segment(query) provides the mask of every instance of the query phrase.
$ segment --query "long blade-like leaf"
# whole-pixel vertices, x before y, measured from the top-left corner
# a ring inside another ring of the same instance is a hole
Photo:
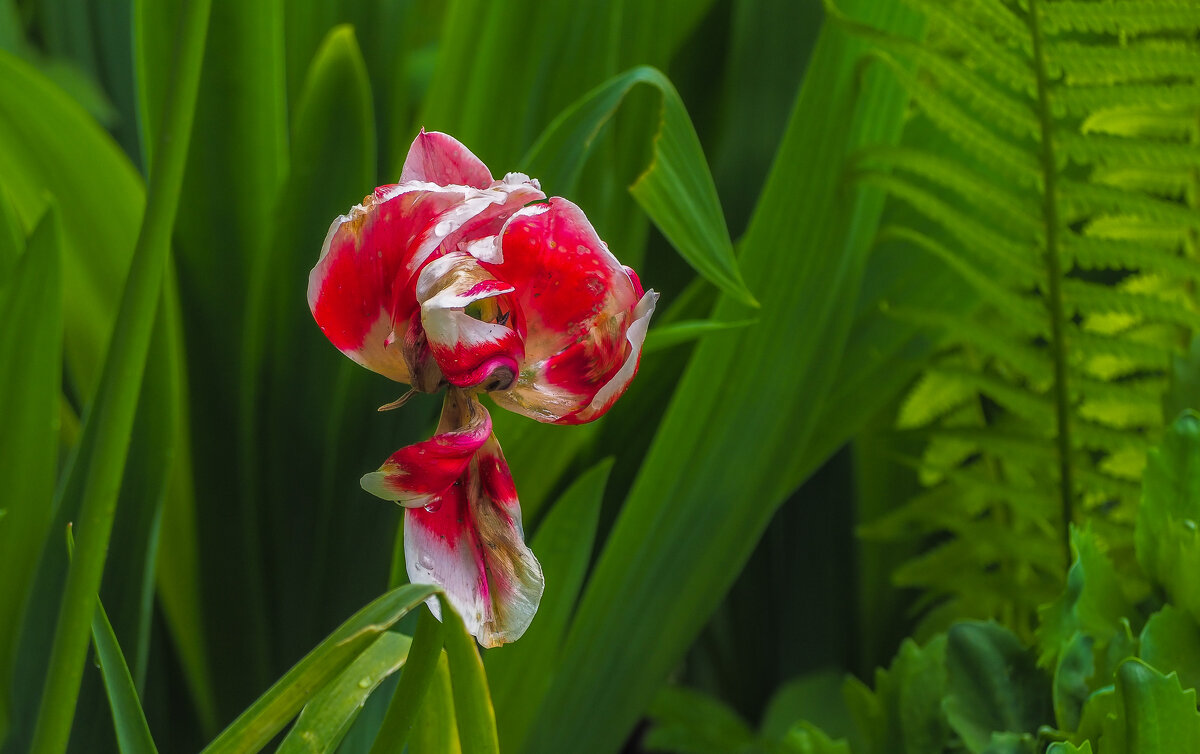
[[[204,749],[205,754],[226,754],[258,751],[325,685],[375,642],[377,638],[411,610],[437,592],[432,586],[408,584],[388,592],[365,607],[345,622],[296,664],[237,718],[213,741]]]
[[[208,22],[209,0],[192,0],[184,13],[171,92],[168,99],[159,155],[151,175],[146,211],[96,399],[84,431],[84,443],[94,437],[94,450],[86,469],[77,465],[74,472],[86,474],[79,520],[79,550],[69,570],[34,738],[33,752],[55,754],[66,749],[71,727],[69,722],[77,699],[90,626],[108,548],[120,479],[124,468],[143,370],[169,249],[190,136]]]
[[[369,754],[401,754],[436,672],[438,660],[442,654],[443,626],[429,610],[421,611],[406,666],[394,692],[384,719]]]
[[[530,743],[533,751],[615,751],[658,686],[699,631],[753,549],[776,507],[801,480],[798,473],[822,401],[829,389],[851,320],[851,308],[843,304],[857,294],[863,262],[883,201],[878,194],[848,193],[841,183],[841,164],[849,149],[897,137],[905,98],[895,85],[872,74],[859,82],[855,64],[864,46],[838,29],[826,27],[821,34],[786,136],[743,243],[741,265],[749,285],[763,303],[759,324],[740,338],[709,338],[698,345],[584,596],[567,641],[563,660]],[[893,3],[862,3],[861,12],[873,16],[877,25],[916,24]],[[745,317],[745,307],[725,296],[713,314],[717,320]]]
[[[671,244],[698,272],[724,292],[751,306],[757,306],[739,271],[717,193],[697,134],[676,89],[660,71],[643,65],[615,77],[588,93],[554,120],[520,163],[530,174],[538,177],[551,193],[572,194],[589,153],[626,95],[638,84],[648,84],[662,94],[662,113],[651,162],[629,190]]]
[[[368,697],[382,681],[406,663],[412,641],[408,636],[388,631],[381,635],[304,707],[296,722],[277,750],[278,754],[323,754],[335,750],[347,733]]]
[[[490,697],[484,668],[474,638],[469,635],[462,620],[443,596],[438,595],[445,632],[445,645],[460,741],[465,751],[482,754],[497,754],[499,749],[494,708]]]
[[[10,324],[0,329],[0,412],[6,426],[0,434],[0,508],[4,513],[0,521],[0,612],[6,618],[0,622],[0,740],[4,740],[9,718],[9,696],[17,637],[35,573],[38,554],[50,528],[57,459],[59,402],[62,367],[62,264],[61,232],[57,208],[52,205],[33,232],[6,285],[0,285],[0,321]]]

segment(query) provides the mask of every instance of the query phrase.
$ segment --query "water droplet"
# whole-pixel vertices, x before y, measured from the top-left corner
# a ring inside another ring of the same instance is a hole
[[[433,565],[433,561],[431,556],[423,552],[418,559],[418,566],[423,569],[428,570],[432,570]]]
[[[358,681],[359,688],[365,689],[370,688],[372,680],[369,676],[363,678]]]
[[[436,224],[434,228],[434,235],[443,237],[449,234],[453,229],[453,224],[448,221],[441,221]]]

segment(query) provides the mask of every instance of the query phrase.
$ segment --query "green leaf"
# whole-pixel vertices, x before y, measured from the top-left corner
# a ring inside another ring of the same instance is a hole
[[[1177,673],[1181,684],[1186,689],[1200,689],[1200,629],[1194,620],[1183,611],[1168,604],[1149,618],[1140,635],[1139,648],[1139,657],[1159,671]]]
[[[789,730],[783,741],[787,751],[797,754],[851,754],[851,750],[847,742],[843,740],[835,741],[818,728],[807,722],[803,722]]]
[[[28,65],[0,51],[0,171],[8,198],[25,227],[32,227],[44,210],[47,194],[56,198],[61,212],[64,250],[63,283],[64,296],[65,364],[69,384],[85,402],[95,390],[142,215],[144,190],[137,172],[108,135],[73,101]],[[85,184],[92,188],[85,193],[78,189]]]
[[[436,592],[433,586],[408,584],[389,591],[363,608],[347,620],[298,662],[228,726],[221,734],[204,749],[205,754],[258,751],[321,689],[344,670],[394,624]]]
[[[499,738],[505,751],[520,751],[531,728],[537,724],[536,715],[554,676],[563,640],[590,562],[600,516],[601,503],[613,462],[607,458],[582,474],[563,494],[538,528],[530,547],[537,555],[546,578],[546,586],[535,619],[519,641],[487,651],[485,661],[495,707]]]
[[[833,735],[840,736],[850,729],[850,719],[841,692],[845,680],[843,672],[824,670],[805,674],[784,684],[774,692],[762,717],[760,732],[765,739],[782,739],[799,720],[811,721]]]
[[[0,490],[0,509],[6,511],[0,525],[0,613],[6,617],[0,624],[0,741],[6,736],[10,713],[10,695],[18,634],[36,571],[37,561],[53,520],[53,499],[57,472],[63,330],[62,299],[62,234],[59,212],[53,203],[28,238],[28,246],[16,261],[10,277],[0,283],[0,320],[8,324],[0,330],[0,412],[6,426],[0,436],[0,476],[5,481]]]
[[[674,685],[668,685],[660,689],[648,711],[655,724],[644,739],[645,748],[655,751],[680,752],[684,754],[720,754],[745,750],[755,742],[755,735],[748,725],[731,709],[719,701],[701,692]]]
[[[1011,631],[995,623],[964,622],[954,625],[948,633],[947,657],[948,692],[943,706],[950,725],[961,737],[970,752],[982,752],[988,748],[993,732],[1035,733],[1040,725],[1050,719],[1051,711],[1049,682],[1035,664],[1034,659]]]
[[[108,697],[118,744],[123,754],[153,754],[157,752],[141,707],[136,688],[118,641],[101,602],[97,600],[95,613],[91,624],[92,638]],[[74,543],[72,529],[67,527],[67,543],[69,552],[73,557]]]
[[[1034,737],[1028,733],[1021,734],[1006,732],[994,732],[986,748],[983,750],[983,754],[1037,754],[1038,748]]]
[[[1163,417],[1168,421],[1178,416],[1186,409],[1200,410],[1200,335],[1195,335],[1187,352],[1173,357],[1170,374],[1170,385],[1163,397]]]
[[[447,655],[444,651],[439,653],[433,679],[413,725],[409,745],[409,754],[460,754],[462,750],[458,731],[454,701]]]
[[[445,632],[445,647],[448,663],[459,737],[463,747],[468,752],[486,754],[499,751],[495,714],[489,692],[483,664],[474,639],[467,632],[462,620],[443,596],[439,593],[440,610]]]
[[[84,480],[79,517],[79,549],[68,573],[56,629],[50,663],[36,725],[32,750],[41,754],[56,754],[66,748],[70,732],[70,720],[78,695],[91,620],[108,550],[120,479],[124,469],[155,312],[168,259],[194,113],[209,12],[208,0],[197,0],[188,7],[179,31],[178,56],[161,137],[163,148],[150,178],[146,211],[122,297],[97,396],[84,427],[81,445],[92,447],[86,465],[76,465],[71,473]]]
[[[1052,692],[1055,717],[1058,728],[1062,730],[1074,730],[1079,726],[1083,708],[1092,690],[1088,682],[1095,674],[1093,637],[1077,631],[1070,640],[1065,643],[1057,654],[1057,665],[1054,672]]]
[[[366,700],[382,681],[405,664],[413,640],[402,634],[385,631],[338,675],[324,686],[306,705],[278,749],[279,754],[325,753],[335,751],[350,728]]]
[[[1175,673],[1164,675],[1138,660],[1129,660],[1117,670],[1115,714],[1108,714],[1103,723],[1104,754],[1139,754],[1143,752],[1177,752],[1200,751],[1200,715],[1197,711],[1195,690],[1182,690]]]
[[[4,287],[10,281],[13,270],[25,249],[25,235],[15,209],[7,194],[7,190],[0,183],[0,288]]]
[[[695,129],[675,88],[662,73],[645,65],[620,74],[593,90],[557,117],[520,162],[528,174],[536,176],[550,192],[570,195],[574,190],[585,162],[596,141],[626,95],[636,84],[647,84],[662,93],[662,113],[651,162],[629,190],[662,233],[695,270],[721,290],[751,307],[758,305],[743,280],[736,261],[717,193]]]
[[[1089,741],[1084,740],[1081,746],[1076,746],[1069,742],[1054,742],[1046,749],[1046,754],[1093,754],[1093,750]]]
[[[758,322],[754,318],[730,322],[720,322],[708,320],[687,320],[675,322],[653,328],[649,331],[643,349],[643,355],[662,350],[703,337],[710,334],[752,326]]]
[[[1149,451],[1143,479],[1142,502],[1138,510],[1135,537],[1137,560],[1151,580],[1164,589],[1172,603],[1190,613],[1194,620],[1200,620],[1200,584],[1193,575],[1200,572],[1200,489],[1200,415],[1188,409],[1165,432],[1161,447]]]
[[[947,637],[939,634],[922,648],[909,638],[905,640],[889,668],[876,670],[874,692],[855,679],[850,677],[842,689],[861,742],[855,741],[855,751],[864,754],[915,754],[943,750],[951,734],[943,712],[943,699],[947,692],[947,674],[946,665]]]
[[[891,82],[869,76],[860,81],[856,62],[864,45],[827,26],[821,33],[786,136],[742,246],[739,264],[762,307],[760,324],[738,338],[707,338],[698,343],[574,616],[559,671],[538,717],[542,722],[528,743],[531,752],[606,751],[617,748],[670,670],[675,667],[733,581],[778,507],[812,469],[806,455],[818,415],[833,381],[853,314],[845,303],[857,296],[866,253],[882,201],[878,194],[843,194],[839,170],[847,150],[895,138],[906,98]],[[915,29],[913,19],[891,3],[870,2],[859,7],[885,23]],[[720,322],[744,318],[749,311],[734,298],[723,295],[712,317]]]
[[[429,610],[423,610],[420,614],[405,668],[391,699],[384,719],[372,745],[370,754],[402,754],[410,733],[421,709],[437,669],[438,662],[442,655],[443,633],[442,623],[435,618]]]
[[[1076,633],[1080,632],[1102,644],[1119,631],[1122,618],[1136,615],[1135,609],[1124,596],[1117,572],[1105,554],[1101,551],[1097,536],[1090,528],[1079,529],[1072,526],[1070,536],[1074,560],[1068,572],[1065,590],[1061,597],[1038,610],[1040,624],[1037,633],[1040,652],[1039,663],[1044,667],[1053,667],[1065,644],[1071,641]]]

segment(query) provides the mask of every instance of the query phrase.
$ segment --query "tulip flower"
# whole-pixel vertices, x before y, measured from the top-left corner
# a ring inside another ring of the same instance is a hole
[[[309,276],[308,300],[316,322],[335,347],[361,365],[421,392],[448,391],[435,437],[401,449],[361,481],[364,490],[405,507],[405,558],[410,581],[438,585],[482,646],[494,646],[518,639],[532,620],[544,588],[540,565],[524,542],[519,503],[513,481],[479,394],[487,392],[498,406],[543,422],[577,425],[601,417],[624,392],[635,375],[657,293],[643,290],[635,272],[617,262],[578,206],[562,198],[546,198],[536,180],[515,172],[497,181],[479,159],[449,135],[421,131],[410,149],[397,184],[382,186],[332,224],[318,262]]]

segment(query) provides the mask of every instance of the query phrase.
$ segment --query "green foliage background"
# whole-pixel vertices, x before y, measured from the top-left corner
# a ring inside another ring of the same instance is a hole
[[[617,752],[1170,752],[1200,750],[1200,542],[1200,416],[1199,346],[1196,283],[1200,278],[1200,8],[1187,0],[842,0],[513,1],[0,0],[0,752],[70,751]],[[582,206],[615,253],[663,295],[636,383],[608,415],[587,427],[553,427],[494,412],[548,587],[537,620],[519,643],[480,653],[451,612],[443,626],[420,605],[432,592],[404,583],[399,511],[363,494],[354,480],[397,448],[429,434],[437,402],[427,397],[380,416],[398,388],[337,355],[313,325],[302,291],[329,222],[376,185],[393,181],[420,126],[453,133],[498,173],[522,169]]]

